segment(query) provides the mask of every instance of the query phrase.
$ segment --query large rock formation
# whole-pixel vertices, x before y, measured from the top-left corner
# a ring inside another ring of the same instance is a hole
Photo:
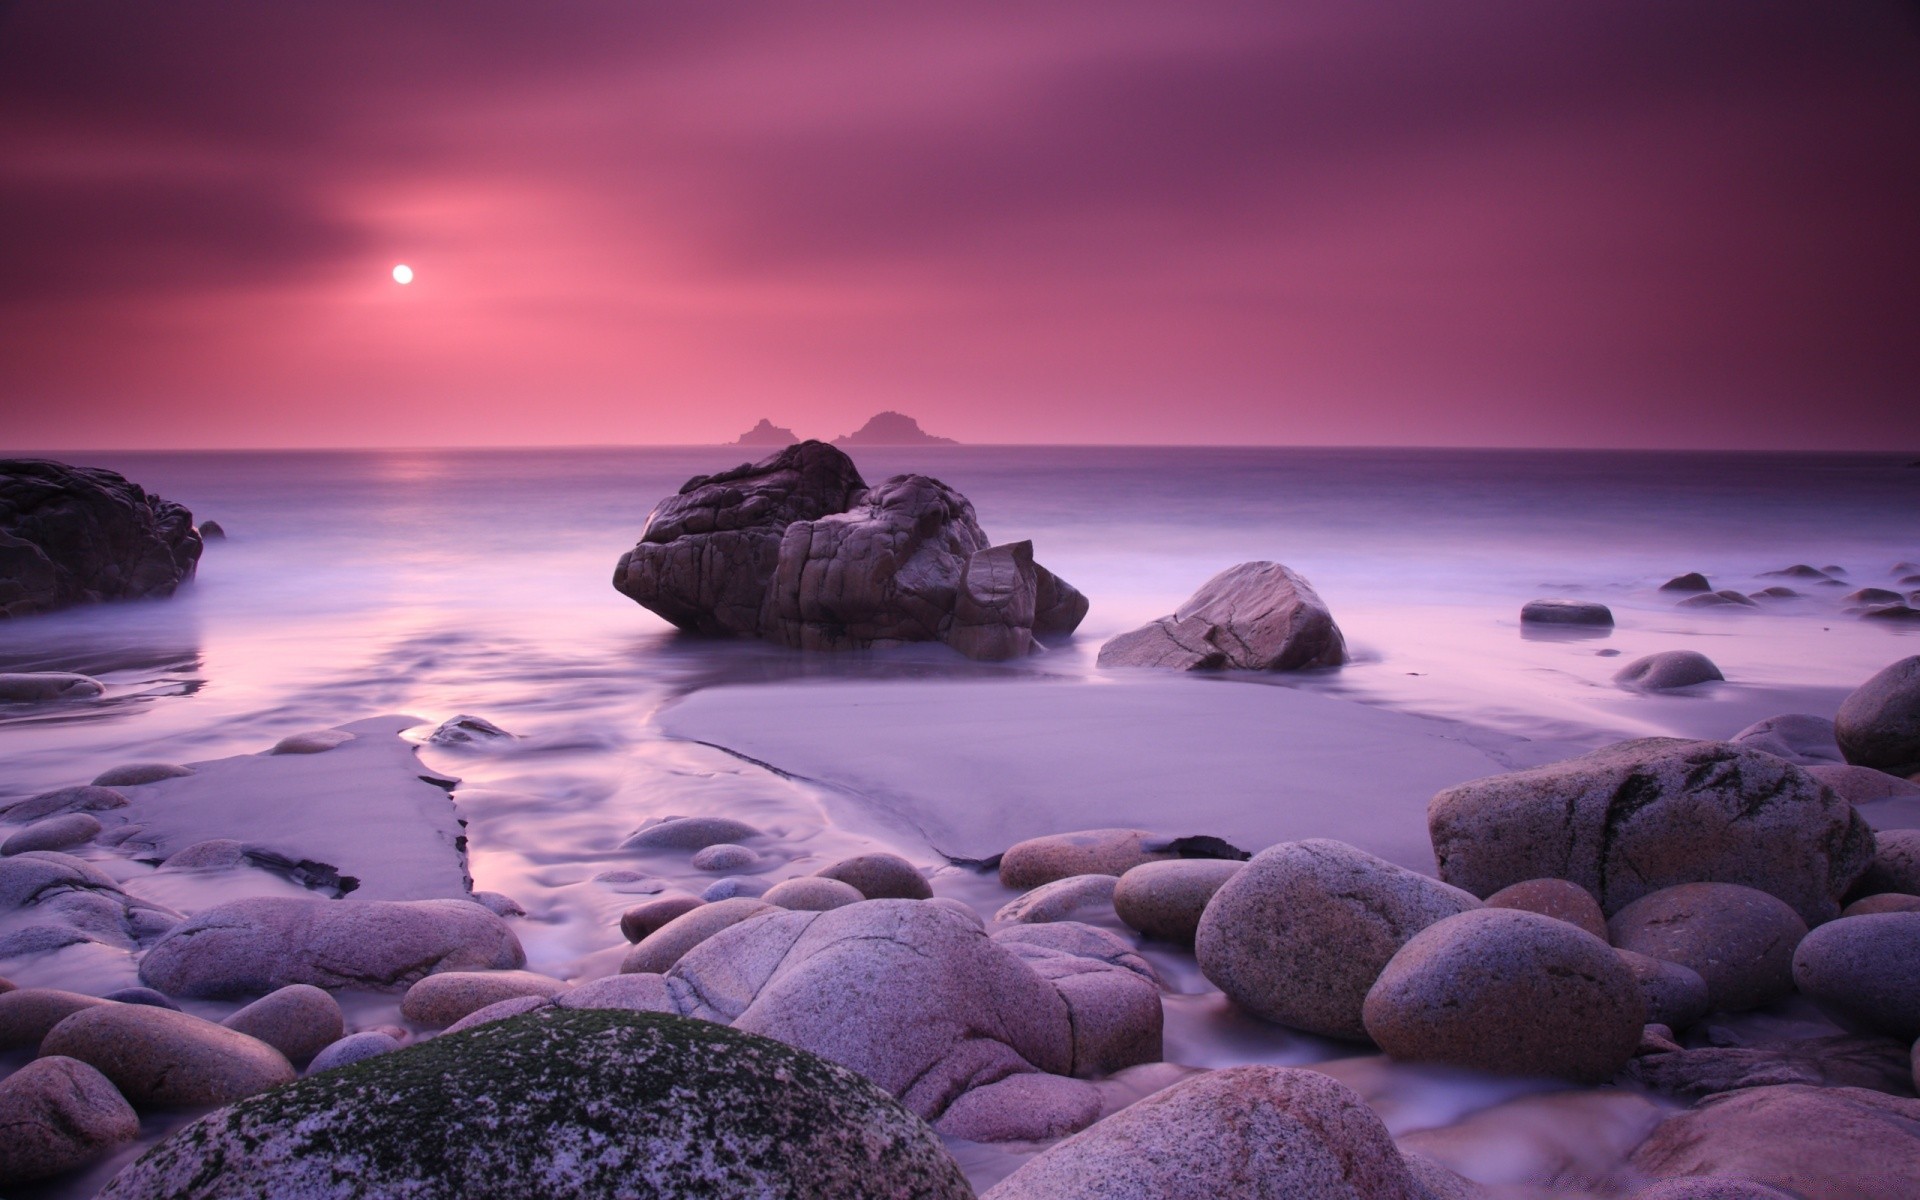
[[[0,618],[107,600],[167,596],[194,573],[203,545],[188,509],[148,493],[115,472],[96,468],[79,468],[47,460],[0,460]]]
[[[1290,670],[1339,665],[1346,661],[1344,639],[1323,601],[1304,578],[1280,563],[1252,562],[1235,565],[1210,579],[1171,615],[1110,639],[1099,651],[1099,667],[1161,667],[1188,670],[1203,669]]]
[[[901,475],[869,490],[847,455],[818,441],[796,444],[757,464],[695,479],[654,509],[639,544],[621,558],[613,578],[615,588],[684,630],[712,634],[753,635],[801,649],[845,649],[939,640],[972,657],[1000,659],[1028,653],[1036,636],[1071,633],[1087,611],[1086,597],[1033,561],[1030,542],[991,546],[965,497],[926,475]]]

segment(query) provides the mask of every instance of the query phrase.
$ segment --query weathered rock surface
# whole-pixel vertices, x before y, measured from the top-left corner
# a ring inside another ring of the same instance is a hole
[[[1607,1081],[1632,1057],[1647,1019],[1647,1005],[1632,973],[1604,941],[1561,920],[1513,909],[1480,909],[1445,918],[1421,931],[1395,954],[1367,995],[1363,1009],[1366,1031],[1390,1056],[1407,1061],[1432,1062],[1507,1074],[1556,1077],[1589,1084]]]
[[[1112,899],[1116,914],[1130,927],[1149,937],[1191,946],[1202,914],[1217,890],[1242,870],[1245,864],[1235,860],[1203,859],[1174,859],[1141,864],[1126,871],[1115,886]]]
[[[730,843],[720,843],[703,848],[692,855],[689,861],[693,869],[718,873],[749,871],[760,865],[760,855],[748,847]]]
[[[614,587],[683,629],[712,634],[754,635],[800,649],[838,649],[940,640],[973,657],[1007,659],[1030,651],[1035,634],[1070,633],[1086,611],[1086,598],[1033,562],[1029,542],[992,547],[965,497],[926,475],[902,475],[869,489],[845,453],[815,440],[789,446],[762,462],[694,479],[654,509],[638,544],[619,560]]]
[[[1327,1076],[1307,1070],[1265,1066],[1245,1066],[1210,1072],[1151,1095],[1084,1131],[1047,1149],[984,1194],[981,1200],[1084,1200],[1153,1197],[1157,1200],[1292,1200],[1427,1200],[1428,1194],[1414,1179],[1382,1122],[1355,1092]]]
[[[671,1016],[550,1008],[316,1075],[273,1093],[209,1115],[161,1144],[114,1179],[102,1200],[159,1200],[164,1197],[384,1200],[396,1196],[600,1200],[631,1196],[871,1197],[875,1200],[963,1200],[972,1194],[958,1168],[931,1130],[859,1076],[778,1043]]]
[[[1920,912],[1920,895],[1888,892],[1873,894],[1852,902],[1842,911],[1842,917],[1848,917],[1897,912]]]
[[[210,908],[171,930],[146,953],[139,966],[142,981],[173,996],[224,997],[262,994],[297,982],[328,988],[354,986],[396,991],[435,971],[509,969],[524,966],[525,955],[511,927],[484,907],[465,900],[369,901],[263,897],[233,901]]]
[[[1102,1096],[1098,1088],[1083,1080],[1044,1074],[1030,1073],[1013,1075],[966,1092],[950,1105],[934,1127],[943,1135],[986,1143],[1062,1137],[1088,1127],[1101,1116]]]
[[[150,761],[120,764],[99,774],[92,782],[96,787],[115,788],[137,786],[190,776],[194,774],[193,767],[167,762]]]
[[[1763,1184],[1726,1177],[1679,1177],[1660,1181],[1632,1193],[1628,1200],[1799,1200],[1794,1196]]]
[[[203,547],[188,509],[147,492],[115,472],[34,459],[0,460],[0,617],[18,616],[85,603],[171,595],[181,582],[191,578]]]
[[[516,740],[514,735],[482,717],[466,714],[460,714],[448,719],[435,728],[426,739],[430,744],[454,748],[477,747],[503,744]]]
[[[1091,1079],[1161,1059],[1164,1018],[1157,977],[1151,966],[1117,935],[1083,923],[1062,921],[1013,926],[991,935],[994,943],[1014,953],[1042,978],[1050,981],[1067,1005],[1072,1043],[1070,1074]]]
[[[848,883],[860,891],[866,899],[931,899],[932,889],[924,876],[906,859],[889,853],[877,852],[844,859],[816,872],[819,876]]]
[[[16,988],[0,993],[0,1051],[36,1048],[52,1028],[74,1012],[108,1003],[97,997],[57,989],[39,988]]]
[[[1876,769],[1848,764],[1815,764],[1807,767],[1808,773],[1828,786],[1849,803],[1864,804],[1883,799],[1920,799],[1920,785]]]
[[[10,821],[25,823],[67,813],[94,813],[125,807],[128,802],[124,794],[111,788],[83,785],[42,793],[0,808],[0,814]]]
[[[1808,1200],[1902,1200],[1912,1195],[1912,1181],[1920,1176],[1920,1102],[1856,1088],[1825,1088],[1791,1085],[1745,1089],[1709,1098],[1659,1126],[1632,1156],[1632,1165],[1650,1175],[1728,1177],[1767,1184]],[[1817,1138],[1818,1152],[1809,1153],[1809,1133]]]
[[[641,973],[660,974],[672,967],[689,951],[716,934],[742,922],[767,913],[783,911],[756,898],[740,896],[701,905],[665,923],[631,947],[624,957],[620,969],[623,974]]]
[[[1345,642],[1329,610],[1305,578],[1280,563],[1261,561],[1238,564],[1210,578],[1170,616],[1110,639],[1099,649],[1099,667],[1149,667],[1185,670],[1296,670],[1340,665],[1346,661]]]
[[[1693,969],[1706,981],[1711,1008],[1732,1012],[1755,1008],[1793,992],[1794,949],[1807,934],[1807,926],[1793,909],[1778,898],[1752,888],[1720,883],[1681,884],[1645,896],[1622,909],[1610,919],[1609,930],[1615,946]]]
[[[1195,954],[1202,972],[1238,1006],[1265,1019],[1323,1035],[1358,1040],[1367,1037],[1361,1006],[1388,961],[1418,932],[1437,921],[1480,907],[1474,896],[1335,841],[1310,840],[1273,846],[1254,856],[1208,903],[1196,931]]]
[[[342,1038],[344,1031],[344,1016],[338,1003],[330,993],[308,984],[293,984],[275,991],[245,1006],[221,1022],[226,1027],[264,1042],[279,1051],[293,1064],[304,1063],[328,1046]]]
[[[1844,918],[1819,927],[1800,941],[1792,960],[1792,979],[1802,992],[1837,1007],[1856,1019],[1908,1042],[1920,1037],[1920,913],[1897,912]]]
[[[1565,762],[1465,783],[1438,793],[1428,807],[1428,823],[1442,879],[1483,897],[1522,880],[1551,876],[1569,879],[1589,890],[1610,914],[1642,896],[1673,884],[1712,881],[1756,887],[1784,899],[1810,923],[1830,919],[1875,852],[1872,830],[1855,810],[1799,767],[1765,753],[1726,743],[1650,738],[1620,743]]]
[[[1486,897],[1484,902],[1487,907],[1529,911],[1568,922],[1603,940],[1607,938],[1606,918],[1592,894],[1578,885],[1564,879],[1542,878],[1510,885]]]
[[[26,1183],[66,1172],[136,1138],[139,1122],[134,1110],[105,1076],[87,1064],[68,1057],[50,1056],[34,1060],[0,1081],[0,1187]]]
[[[1705,654],[1688,650],[1672,650],[1644,656],[1629,663],[1614,675],[1615,682],[1631,690],[1646,691],[1664,691],[1725,679],[1720,670]]]
[[[170,1109],[192,1108],[226,1104],[292,1080],[296,1074],[284,1055],[266,1043],[209,1021],[164,1008],[136,1005],[109,1004],[81,1009],[59,1022],[42,1041],[42,1055],[64,1055],[95,1067],[136,1107]]]
[[[1609,606],[1596,602],[1587,602],[1556,598],[1534,600],[1523,605],[1520,616],[1521,623],[1611,627],[1615,624]]]
[[[1906,776],[1920,770],[1920,654],[1897,661],[1870,678],[1845,699],[1835,719],[1836,738],[1848,762]]]
[[[1652,1090],[1690,1099],[1747,1088],[1799,1084],[1828,1087],[1861,1087],[1903,1096],[1910,1091],[1910,1058],[1907,1044],[1886,1038],[1843,1034],[1797,1041],[1771,1041],[1741,1046],[1670,1047],[1637,1056],[1623,1074]]]
[[[1845,761],[1837,743],[1833,722],[1825,718],[1804,714],[1784,714],[1761,720],[1735,734],[1729,741],[1733,744],[1775,755],[1800,765],[1839,764]]]
[[[551,998],[568,987],[565,983],[549,976],[522,970],[503,971],[455,971],[428,975],[412,985],[402,999],[401,1012],[407,1020],[431,1027],[446,1027],[483,1008],[507,999],[528,996]]]
[[[690,989],[696,1000],[689,1014],[798,1046],[862,1073],[927,1119],[936,1119],[963,1091],[1010,1075],[1037,1071],[1066,1075],[1072,1066],[1073,1036],[1068,1006],[1059,991],[1012,951],[989,940],[978,927],[937,904],[889,899],[818,913],[779,911],[720,932],[683,956],[667,975]]]
[[[57,851],[29,850],[0,858],[0,916],[14,910],[22,914],[6,937],[16,953],[36,944],[44,948],[90,940],[129,950],[159,935],[182,919],[179,913],[127,895],[110,876],[84,860]]]

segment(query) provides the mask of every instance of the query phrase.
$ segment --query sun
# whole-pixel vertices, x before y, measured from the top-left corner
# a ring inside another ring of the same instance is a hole
[[[405,285],[410,284],[415,276],[411,267],[405,264],[398,264],[392,270],[392,277],[398,284]]]

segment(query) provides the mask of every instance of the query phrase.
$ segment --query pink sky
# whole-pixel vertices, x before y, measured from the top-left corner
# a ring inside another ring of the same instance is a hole
[[[808,436],[834,436],[891,407],[961,441],[1920,448],[1920,12],[1895,0],[1555,0],[945,3],[254,3],[37,2],[0,8],[0,449],[716,442],[766,417]],[[388,274],[403,261],[419,274],[403,289]]]

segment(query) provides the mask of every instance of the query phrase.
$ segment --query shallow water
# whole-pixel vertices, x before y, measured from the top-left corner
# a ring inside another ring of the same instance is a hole
[[[286,734],[396,711],[434,721],[475,712],[522,736],[504,749],[423,751],[428,766],[458,778],[476,887],[509,893],[530,911],[520,926],[532,968],[572,976],[608,973],[618,964],[617,914],[656,888],[702,886],[680,860],[646,860],[617,846],[643,820],[676,813],[726,812],[776,833],[775,879],[878,844],[871,831],[840,820],[821,790],[657,731],[660,708],[704,687],[795,679],[1098,680],[1092,656],[1104,638],[1169,611],[1212,573],[1243,559],[1278,558],[1308,576],[1335,611],[1356,657],[1342,670],[1267,680],[1575,749],[1645,732],[1722,737],[1778,711],[1831,713],[1847,690],[1891,660],[1920,651],[1920,630],[1858,620],[1836,598],[1854,586],[1888,586],[1893,563],[1920,558],[1920,473],[1895,456],[960,447],[860,452],[870,482],[906,469],[932,473],[966,493],[994,538],[1033,538],[1037,558],[1090,595],[1094,606],[1077,639],[1017,664],[970,664],[937,646],[810,658],[769,646],[684,638],[609,587],[613,562],[636,538],[651,505],[693,475],[733,465],[745,451],[708,448],[328,453],[87,454],[76,460],[112,468],[226,526],[230,539],[209,544],[197,579],[170,601],[105,606],[0,624],[0,670],[83,670],[108,684],[102,700],[50,709],[0,708],[0,802],[81,781],[120,761],[195,761],[261,750]],[[1177,952],[1155,954],[1170,983],[1168,1059],[1194,1065],[1317,1060],[1353,1053],[1235,1017]],[[1682,695],[1642,697],[1611,686],[1611,673],[1637,655],[1681,646],[1706,651],[1731,681]],[[1806,595],[1749,612],[1681,610],[1656,585],[1688,569],[1745,591],[1784,581]],[[1541,594],[1600,599],[1613,607],[1619,627],[1602,636],[1523,634],[1517,608]],[[157,879],[123,859],[130,886],[187,909],[265,881]],[[67,953],[0,964],[19,983],[98,982],[103,966]],[[934,885],[989,914],[1009,897],[991,878],[945,866]],[[1845,566],[1850,588],[1810,587],[1759,575],[1797,562]],[[367,997],[357,1016],[390,1020],[391,1003]],[[976,1178],[998,1174],[1006,1155],[983,1151]],[[893,845],[925,866],[939,866],[925,845]],[[1497,1088],[1468,1109],[1513,1095]]]

